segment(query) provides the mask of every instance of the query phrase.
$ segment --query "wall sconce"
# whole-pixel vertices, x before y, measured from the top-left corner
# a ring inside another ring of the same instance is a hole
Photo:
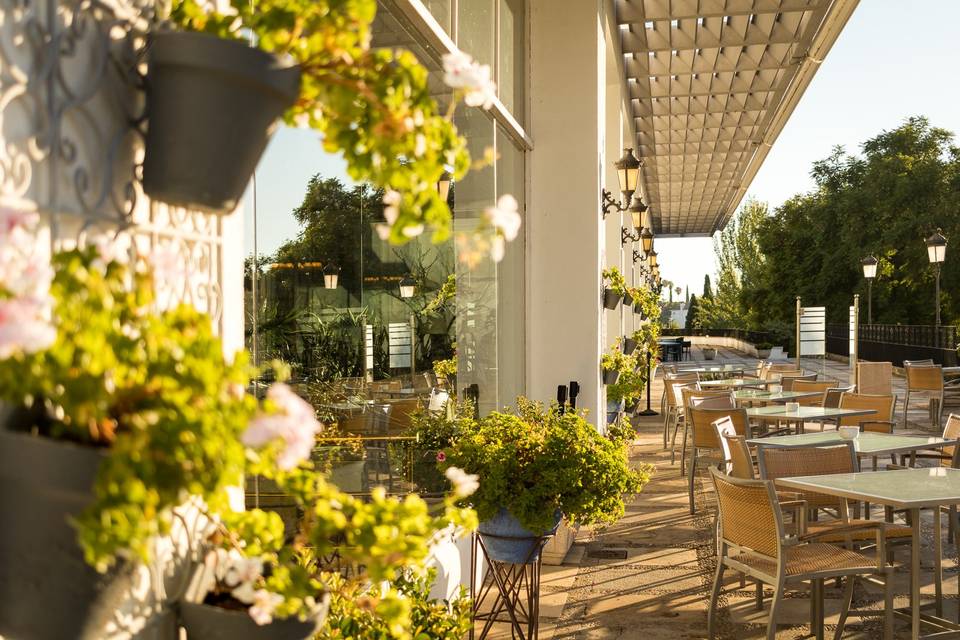
[[[644,228],[640,238],[642,251],[646,254],[653,252],[654,240],[654,234],[650,228]]]
[[[623,226],[621,229],[621,246],[625,245],[629,241],[637,241],[641,239],[642,221],[642,215],[647,209],[640,196],[635,193],[627,210],[631,214],[633,233]]]
[[[401,280],[399,284],[400,297],[405,299],[413,297],[416,289],[416,282],[408,275]]]
[[[641,261],[645,260],[645,256],[640,250],[634,249],[632,253],[632,259],[634,264]]]
[[[340,271],[340,268],[332,263],[328,263],[323,269],[324,286],[328,289],[336,289],[338,285],[338,279]]]
[[[647,255],[650,267],[653,268],[659,269],[658,264],[658,254],[651,249],[651,251]]]
[[[629,201],[637,186],[641,161],[634,156],[632,148],[624,149],[624,154],[614,165],[617,171],[618,179],[623,201]],[[601,209],[603,219],[612,212],[625,212],[628,207],[619,203],[608,190],[602,188],[601,195]]]

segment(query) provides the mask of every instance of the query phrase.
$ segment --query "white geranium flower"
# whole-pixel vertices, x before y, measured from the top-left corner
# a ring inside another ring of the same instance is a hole
[[[483,215],[491,225],[509,241],[515,240],[521,226],[522,220],[518,210],[518,202],[511,194],[505,194],[500,197],[495,206],[486,208]]]
[[[478,476],[474,474],[469,474],[460,468],[451,466],[444,473],[453,486],[455,495],[459,498],[464,498],[470,496],[479,488]]]
[[[261,625],[269,624],[273,619],[273,612],[284,600],[282,596],[268,591],[264,589],[259,589],[253,593],[253,602],[251,606],[248,610],[249,614],[256,624]]]
[[[489,65],[481,65],[475,62],[471,56],[461,51],[454,51],[443,56],[444,82],[452,88],[464,90],[464,100],[467,105],[487,109],[491,107],[496,95],[496,85],[491,78],[491,71]]]
[[[276,413],[261,413],[252,420],[242,435],[241,440],[247,447],[262,447],[278,439],[286,444],[277,458],[277,465],[284,470],[292,469],[308,457],[314,445],[316,434],[322,430],[322,425],[317,421],[313,407],[294,393],[288,385],[276,382],[267,392],[267,397],[277,408]]]

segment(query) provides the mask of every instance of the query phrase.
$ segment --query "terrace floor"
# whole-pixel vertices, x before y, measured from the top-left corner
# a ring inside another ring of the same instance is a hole
[[[680,640],[706,637],[706,615],[715,564],[713,541],[715,503],[706,472],[700,474],[696,482],[697,515],[689,515],[686,480],[679,475],[679,464],[671,466],[669,453],[662,450],[662,416],[636,419],[637,437],[629,455],[633,461],[654,463],[658,470],[642,493],[628,502],[625,516],[611,527],[595,532],[581,530],[563,565],[542,568],[540,639],[598,640],[612,638],[653,640],[660,639]],[[740,591],[738,578],[731,577],[721,601],[720,638],[741,639],[766,637],[766,612],[753,609],[753,584]],[[808,636],[809,602],[806,592],[792,592],[781,622],[797,626],[780,626],[777,638],[798,638]],[[957,549],[944,541],[945,616],[954,620],[957,613]],[[896,607],[908,605],[909,582],[908,551],[897,551]],[[844,638],[880,638],[880,628],[870,618],[850,617]],[[925,408],[911,410],[907,432],[898,425],[898,432],[933,433]],[[858,586],[853,608],[869,609],[881,607],[880,591]],[[827,587],[827,633],[832,636],[837,615],[840,591]],[[823,376],[847,381],[848,365],[827,360],[823,364]],[[929,517],[922,525],[924,566],[929,566],[932,549],[932,524]],[[716,362],[756,362],[737,352],[721,349]],[[898,415],[902,420],[903,378],[894,378],[899,398]],[[662,384],[658,378],[652,388],[654,408],[658,410]],[[932,576],[924,574],[922,594],[933,594]],[[910,636],[906,623],[899,622],[897,638]],[[803,368],[821,371],[820,361],[810,361]],[[694,347],[694,361],[702,358]],[[499,637],[510,637],[506,628]]]

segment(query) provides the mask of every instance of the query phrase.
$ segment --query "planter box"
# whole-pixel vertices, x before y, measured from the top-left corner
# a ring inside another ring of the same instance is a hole
[[[563,564],[564,559],[575,541],[578,527],[573,527],[562,521],[559,526],[554,537],[546,544],[542,552],[542,560],[543,564],[554,566]]]
[[[501,508],[498,514],[491,519],[480,522],[477,531],[483,543],[489,558],[495,561],[516,564],[523,564],[533,562],[537,559],[538,554],[536,548],[538,535],[544,535],[548,533],[555,532],[561,520],[559,509],[555,515],[556,523],[552,531],[537,534],[526,529],[505,508]]]

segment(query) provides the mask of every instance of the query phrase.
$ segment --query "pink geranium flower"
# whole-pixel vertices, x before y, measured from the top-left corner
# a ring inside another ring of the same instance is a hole
[[[292,469],[308,457],[313,447],[316,435],[323,427],[317,420],[312,406],[295,394],[287,384],[276,383],[267,391],[267,398],[275,408],[274,412],[260,414],[251,421],[241,438],[242,442],[247,446],[259,448],[278,440],[283,440],[284,446],[277,458],[277,466],[284,470]]]

